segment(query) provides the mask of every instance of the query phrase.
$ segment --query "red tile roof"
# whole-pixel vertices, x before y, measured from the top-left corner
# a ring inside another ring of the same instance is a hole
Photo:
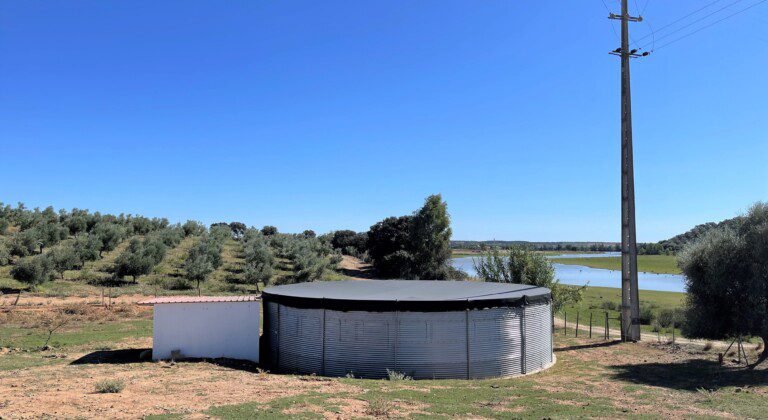
[[[175,296],[159,297],[138,302],[139,305],[171,304],[178,303],[206,303],[229,302],[245,302],[258,301],[260,296],[254,295],[245,295],[243,296]]]

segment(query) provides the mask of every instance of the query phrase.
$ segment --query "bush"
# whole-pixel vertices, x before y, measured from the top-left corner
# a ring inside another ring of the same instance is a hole
[[[519,247],[511,247],[506,255],[502,255],[496,248],[488,251],[481,257],[474,260],[474,265],[480,279],[490,282],[513,283],[544,287],[551,290],[552,300],[552,310],[557,313],[567,304],[577,303],[581,301],[581,293],[586,286],[578,287],[563,286],[555,277],[555,271],[552,262],[543,254]]]
[[[124,382],[118,379],[108,379],[100,381],[95,384],[95,391],[98,393],[119,393],[123,390],[125,386]]]
[[[192,286],[186,278],[180,277],[168,277],[162,280],[162,287],[169,290],[187,290],[192,288]]]
[[[405,374],[406,373],[398,372],[393,370],[387,369],[387,373],[389,381],[395,381],[412,380],[412,377]]]
[[[654,312],[652,307],[645,305],[640,305],[639,319],[640,323],[644,325],[650,325],[654,318]]]
[[[393,409],[393,403],[385,399],[377,398],[369,401],[368,405],[365,410],[365,414],[377,418],[385,418],[389,417]]]
[[[620,311],[621,307],[621,304],[613,301],[604,301],[601,303],[601,307],[603,310],[614,311]]]
[[[656,319],[660,327],[665,328],[671,327],[673,324],[679,328],[684,321],[684,310],[680,309],[681,308],[669,309],[665,308],[660,310],[657,315]]]

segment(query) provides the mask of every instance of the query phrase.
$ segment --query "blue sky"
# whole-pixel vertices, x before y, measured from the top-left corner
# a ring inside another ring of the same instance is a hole
[[[282,231],[351,229],[363,230],[384,217],[409,213],[420,206],[427,195],[440,192],[449,204],[455,239],[619,240],[619,59],[606,53],[619,45],[601,0],[577,2],[449,1],[110,1],[2,2],[0,14],[0,202],[165,216],[175,222],[193,218],[205,222],[240,220],[250,225],[274,224]],[[655,241],[687,230],[695,224],[727,218],[768,197],[768,76],[768,6],[767,2],[632,63],[638,240]],[[707,2],[650,0],[644,14],[648,23],[632,24],[633,38],[638,39]],[[616,0],[605,0],[617,12]]]

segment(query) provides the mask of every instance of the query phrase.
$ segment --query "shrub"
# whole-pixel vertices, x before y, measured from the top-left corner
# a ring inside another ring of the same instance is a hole
[[[601,304],[601,308],[604,310],[615,311],[619,311],[621,307],[621,304],[613,301],[603,301]]]
[[[641,324],[646,325],[650,325],[654,318],[654,312],[652,307],[645,305],[641,305],[639,313],[639,320]]]
[[[378,398],[370,400],[365,410],[365,414],[369,416],[380,418],[385,417],[389,417],[392,411],[393,406],[392,402],[385,399]]]
[[[125,386],[124,382],[118,379],[108,379],[100,381],[95,384],[95,391],[98,393],[119,393],[123,390]]]
[[[481,257],[474,260],[474,265],[480,279],[490,282],[511,283],[523,284],[549,288],[552,296],[552,311],[559,312],[566,304],[577,303],[581,301],[581,293],[586,286],[580,287],[571,287],[562,285],[555,277],[555,271],[551,261],[545,255],[520,247],[511,247],[506,255],[502,255],[496,248],[488,251]]]
[[[412,377],[405,374],[406,373],[398,372],[393,370],[387,369],[387,374],[390,381],[412,380]]]
[[[656,317],[660,327],[665,328],[671,327],[673,324],[677,327],[681,326],[684,320],[684,312],[681,308],[670,309],[664,308],[659,311]]]

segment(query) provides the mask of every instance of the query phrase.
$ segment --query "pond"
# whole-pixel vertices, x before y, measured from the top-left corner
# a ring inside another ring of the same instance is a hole
[[[559,264],[553,261],[557,279],[563,284],[576,285],[585,285],[606,287],[621,288],[621,272],[617,270],[600,269],[577,265]],[[641,272],[637,276],[640,290],[652,290],[661,291],[684,292],[684,276],[673,274],[660,274]],[[473,257],[452,258],[451,263],[453,267],[463,270],[472,276],[476,275],[473,263]],[[587,256],[618,256],[617,252],[603,254],[583,254]],[[580,254],[568,254],[564,257],[580,257]],[[556,255],[553,259],[558,259]]]

